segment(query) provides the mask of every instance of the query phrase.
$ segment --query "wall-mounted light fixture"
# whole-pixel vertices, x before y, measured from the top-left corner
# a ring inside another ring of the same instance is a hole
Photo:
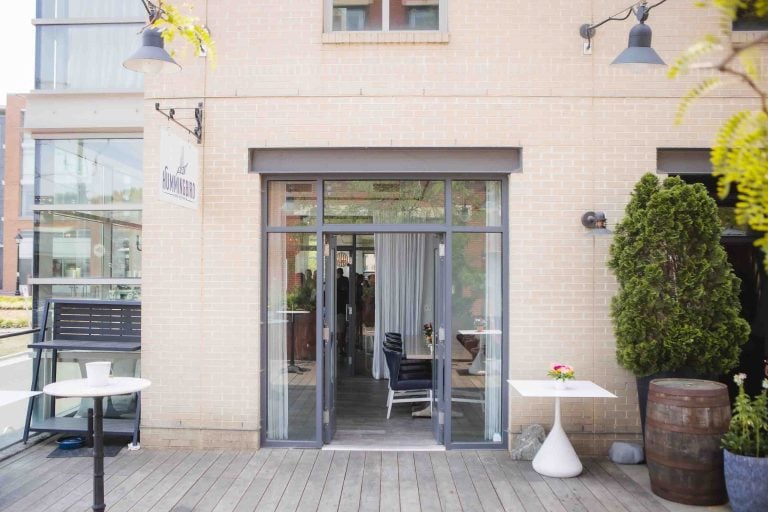
[[[148,26],[142,31],[142,45],[129,57],[123,62],[123,66],[128,69],[137,72],[148,74],[163,74],[181,71],[181,67],[168,53],[164,48],[164,44],[161,32],[150,25],[155,22],[161,14],[160,8],[148,0],[141,0],[149,18]]]
[[[645,23],[651,10],[667,0],[662,0],[648,7],[646,1],[637,2],[614,15],[594,24],[583,24],[580,28],[580,36],[586,40],[584,47],[584,54],[591,53],[591,44],[596,28],[610,21],[617,21],[626,20],[633,12],[640,22],[632,28],[629,35],[628,47],[615,58],[611,64],[641,64],[664,65],[666,64],[651,47],[652,31]],[[625,13],[624,17],[618,17]]]
[[[611,234],[612,232],[607,229],[607,220],[604,212],[600,211],[596,212],[592,211],[586,211],[581,218],[581,222],[584,227],[590,229],[589,234],[598,235]]]

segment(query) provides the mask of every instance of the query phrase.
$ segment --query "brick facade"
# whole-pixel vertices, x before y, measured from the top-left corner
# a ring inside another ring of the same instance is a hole
[[[701,76],[670,82],[661,68],[634,72],[608,65],[624,46],[634,19],[601,26],[593,40],[593,55],[583,55],[578,25],[615,13],[616,5],[608,0],[528,2],[448,2],[448,34],[355,34],[353,38],[322,34],[322,1],[264,0],[258,6],[234,0],[199,0],[195,8],[215,37],[220,57],[215,69],[189,54],[179,56],[182,73],[146,80],[145,122],[144,319],[142,373],[154,383],[143,395],[142,442],[148,445],[257,447],[260,418],[261,176],[248,173],[250,148],[353,147],[522,147],[523,171],[509,176],[509,258],[510,378],[543,378],[550,361],[565,361],[575,366],[579,378],[590,379],[618,395],[616,400],[565,400],[562,420],[580,453],[599,453],[614,439],[638,439],[640,430],[634,376],[617,365],[608,305],[617,285],[605,265],[611,238],[588,236],[579,219],[586,210],[604,210],[611,229],[620,218],[634,183],[643,173],[655,170],[657,147],[708,147],[720,122],[746,103],[743,90],[727,90],[696,103],[683,126],[674,125],[674,114],[681,97]],[[201,208],[192,211],[158,200],[159,131],[167,122],[153,110],[155,101],[173,108],[205,103],[205,136],[200,148]],[[705,31],[717,31],[717,15],[684,1],[655,8],[648,22],[654,32],[654,47],[668,63]],[[511,433],[532,422],[551,424],[552,400],[512,398],[508,406]]]
[[[3,244],[5,249],[3,253],[3,272],[2,289],[3,293],[12,295],[16,291],[17,245],[15,239],[18,232],[32,229],[33,223],[31,219],[20,219],[21,184],[22,160],[23,112],[26,106],[26,99],[24,95],[7,95],[6,118],[6,137],[4,142],[6,146],[5,158],[4,195],[4,206],[3,210],[4,222]]]

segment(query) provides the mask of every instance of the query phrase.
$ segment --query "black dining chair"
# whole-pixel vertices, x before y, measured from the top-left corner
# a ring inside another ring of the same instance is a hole
[[[387,419],[390,418],[392,405],[396,403],[411,403],[428,402],[431,408],[433,396],[431,373],[416,371],[403,371],[401,364],[403,359],[401,350],[384,347],[383,349],[389,372],[389,387],[387,403]]]
[[[395,332],[386,332],[383,344],[384,348],[397,351],[402,355],[400,366],[403,373],[421,372],[429,374],[430,379],[432,372],[432,361],[423,359],[408,359],[405,353],[402,340],[402,334]]]

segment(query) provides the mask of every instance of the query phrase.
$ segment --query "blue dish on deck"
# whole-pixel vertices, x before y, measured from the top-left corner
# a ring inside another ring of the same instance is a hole
[[[65,437],[56,441],[60,449],[67,450],[75,449],[83,447],[84,443],[84,438],[80,437]]]

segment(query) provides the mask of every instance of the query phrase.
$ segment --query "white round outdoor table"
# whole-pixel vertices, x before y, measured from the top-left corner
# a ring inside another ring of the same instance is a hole
[[[149,380],[140,378],[120,377],[111,377],[106,386],[95,387],[88,385],[87,379],[75,379],[56,382],[46,385],[43,390],[45,394],[57,397],[68,397],[93,398],[94,404],[94,413],[93,418],[94,422],[93,443],[94,468],[93,477],[93,511],[103,512],[105,508],[104,497],[104,463],[103,440],[103,397],[110,396],[129,394],[143,390],[152,384]]]
[[[509,384],[523,397],[555,397],[555,415],[552,428],[533,460],[533,469],[540,474],[551,477],[560,478],[568,478],[577,476],[582,473],[583,467],[564,430],[561,423],[560,398],[617,398],[613,394],[590,381],[582,380],[573,380],[566,383],[569,387],[561,390],[555,389],[554,380],[508,380]]]

